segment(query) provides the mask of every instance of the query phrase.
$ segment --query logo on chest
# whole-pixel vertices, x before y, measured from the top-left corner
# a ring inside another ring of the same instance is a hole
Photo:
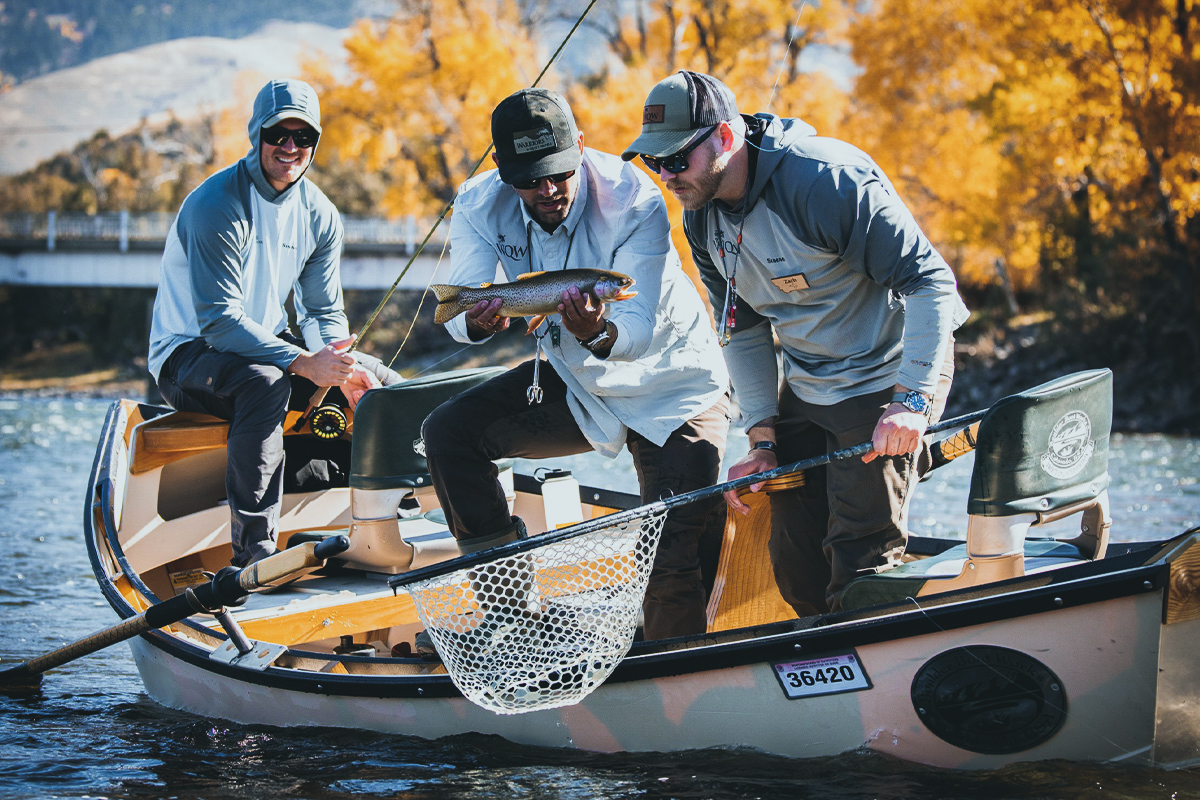
[[[722,258],[726,255],[737,255],[740,251],[740,245],[735,241],[728,238],[722,229],[717,228],[714,233],[714,244],[718,253]]]
[[[519,261],[526,260],[529,249],[527,245],[520,246],[507,243],[504,234],[498,233],[495,245],[498,252],[504,257],[510,260]]]

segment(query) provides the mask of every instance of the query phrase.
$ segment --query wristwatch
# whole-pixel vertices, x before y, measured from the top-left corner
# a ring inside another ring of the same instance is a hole
[[[753,445],[750,449],[753,450],[767,450],[773,452],[777,452],[777,447],[775,442],[768,440],[760,440]]]
[[[910,391],[906,393],[902,392],[895,392],[891,399],[891,403],[898,403],[902,405],[910,411],[924,415],[928,418],[932,410],[932,404],[930,398],[918,391]]]
[[[607,343],[611,337],[609,331],[609,321],[606,319],[602,330],[595,336],[587,341],[576,338],[581,346],[590,351]]]

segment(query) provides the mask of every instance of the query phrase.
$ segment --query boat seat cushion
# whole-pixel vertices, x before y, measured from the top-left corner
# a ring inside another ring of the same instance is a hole
[[[928,582],[955,577],[961,573],[968,559],[967,546],[964,542],[933,556],[904,563],[888,571],[856,578],[844,590],[841,600],[843,609],[850,610],[878,604],[898,602],[910,597],[919,597]],[[1053,539],[1039,539],[1031,538],[1026,540],[1024,548],[1025,573],[1030,574],[1045,569],[1089,560],[1084,553],[1073,544]]]

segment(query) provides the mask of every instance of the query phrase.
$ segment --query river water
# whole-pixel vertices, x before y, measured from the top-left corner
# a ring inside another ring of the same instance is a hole
[[[314,800],[363,798],[588,800],[596,798],[729,800],[747,798],[821,798],[831,800],[867,798],[1013,798],[1146,800],[1200,798],[1200,769],[1173,771],[1115,765],[1041,763],[982,773],[956,773],[914,765],[866,752],[825,759],[790,760],[735,749],[677,754],[599,755],[517,746],[492,737],[464,736],[435,741],[338,730],[247,727],[164,709],[146,698],[126,645],[118,645],[49,673],[39,697],[0,698],[0,798],[302,798]],[[117,621],[95,586],[82,538],[83,499],[95,444],[108,402],[97,398],[0,398],[0,666],[15,664]],[[1112,450],[1114,540],[1165,538],[1200,523],[1200,440],[1153,436],[1116,436]],[[916,532],[960,537],[965,529],[965,490],[970,470],[969,456],[940,469],[919,487],[911,523]],[[631,490],[635,484],[628,461],[570,460],[579,477]],[[731,443],[731,458],[744,446],[744,440]]]

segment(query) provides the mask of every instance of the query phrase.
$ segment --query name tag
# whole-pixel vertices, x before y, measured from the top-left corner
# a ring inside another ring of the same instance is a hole
[[[772,279],[772,283],[783,292],[788,293],[806,289],[810,286],[803,273],[797,273],[793,275],[779,277]]]

